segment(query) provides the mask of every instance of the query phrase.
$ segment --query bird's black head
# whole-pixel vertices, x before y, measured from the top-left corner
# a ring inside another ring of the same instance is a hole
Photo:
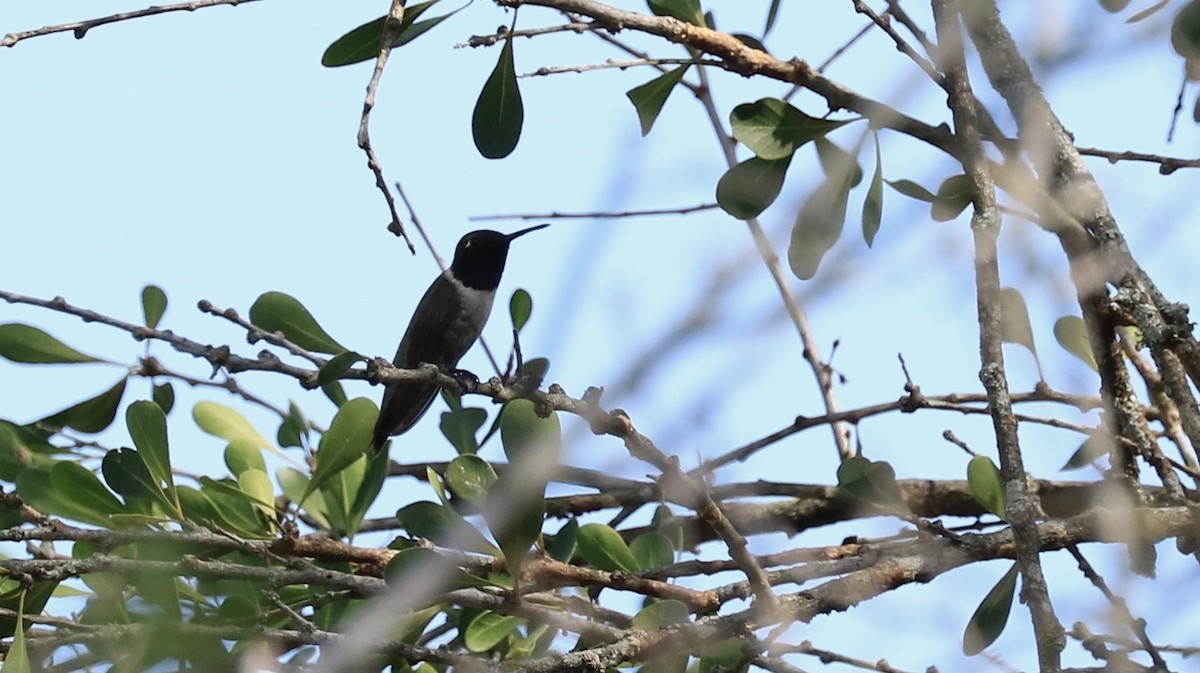
[[[457,246],[451,268],[454,277],[466,286],[478,290],[494,290],[498,287],[505,265],[509,247],[512,240],[527,233],[550,226],[543,224],[518,231],[512,234],[505,234],[490,230],[479,230],[471,232],[462,237]]]

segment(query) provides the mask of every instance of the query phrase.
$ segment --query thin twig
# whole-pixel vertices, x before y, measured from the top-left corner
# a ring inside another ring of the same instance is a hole
[[[476,216],[469,217],[469,221],[524,220],[567,219],[613,219],[665,215],[684,215],[718,208],[718,203],[710,202],[686,207],[620,211],[566,212],[555,211],[548,213],[522,214],[503,214]]]
[[[257,0],[196,0],[194,1],[168,5],[152,6],[145,9],[115,14],[98,18],[47,26],[41,28],[7,34],[0,42],[0,46],[11,47],[23,40],[56,33],[72,31],[76,39],[82,39],[90,29],[104,25],[149,16],[181,11],[191,12],[202,8],[221,5],[235,6]]]

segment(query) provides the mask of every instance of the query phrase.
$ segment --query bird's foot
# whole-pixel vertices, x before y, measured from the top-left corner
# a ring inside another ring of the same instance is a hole
[[[461,396],[470,389],[479,385],[479,380],[477,376],[471,372],[463,369],[455,369],[448,370],[447,374],[454,379],[458,386],[458,395]]]

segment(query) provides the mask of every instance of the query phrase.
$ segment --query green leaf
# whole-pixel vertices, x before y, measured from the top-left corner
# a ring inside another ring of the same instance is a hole
[[[1132,0],[1100,0],[1101,6],[1107,11],[1111,13],[1117,13],[1125,9],[1130,4]]]
[[[478,431],[486,421],[488,413],[484,409],[471,407],[465,408],[461,408],[441,413],[440,428],[443,434],[460,455],[476,453],[478,446],[476,436]]]
[[[322,386],[337,380],[357,362],[364,359],[361,355],[352,351],[348,351],[337,354],[318,369],[317,383]]]
[[[396,588],[410,586],[414,580],[414,574],[420,573],[420,578],[436,577],[440,580],[438,584],[439,590],[443,587],[447,589],[488,586],[489,582],[482,578],[471,575],[464,571],[447,557],[432,549],[417,547],[411,547],[399,551],[388,563],[384,571],[385,582],[391,587]],[[433,606],[434,611],[431,617],[444,609],[440,606]],[[406,640],[402,636],[398,638],[393,636],[397,640]]]
[[[573,557],[577,549],[579,526],[578,519],[573,517],[555,534],[547,546],[547,552],[553,558],[564,563],[569,563]]]
[[[638,536],[630,542],[629,547],[638,564],[638,569],[643,571],[661,567],[674,562],[674,550],[670,540],[662,533],[651,531]]]
[[[868,247],[872,247],[874,239],[881,225],[883,205],[883,188],[881,151],[877,133],[874,145],[876,163],[867,194],[863,202],[862,215],[862,224],[863,236]]]
[[[292,502],[299,502],[308,488],[309,480],[308,476],[291,467],[283,467],[276,471],[276,478],[285,496]],[[320,525],[326,528],[332,528],[328,513],[328,508],[321,493],[317,492],[310,495],[305,502],[303,508],[307,513],[315,518]]]
[[[1005,287],[1000,289],[1000,322],[1001,340],[1004,342],[1020,344],[1029,350],[1037,360],[1037,352],[1026,304],[1020,292],[1013,288]]]
[[[0,667],[0,673],[31,673],[31,665],[25,640],[23,614],[24,610],[23,606],[24,592],[22,592],[21,604],[11,630],[5,625],[1,634],[6,637],[11,635],[13,639]]]
[[[509,307],[513,328],[519,333],[527,323],[532,313],[532,299],[530,294],[524,289],[519,288],[512,293]]]
[[[894,470],[890,464],[884,461],[873,461],[856,456],[843,461],[837,471],[838,487],[850,496],[881,507],[891,512],[911,516],[911,511],[903,500],[895,476]]]
[[[359,397],[349,401],[340,407],[334,417],[329,429],[322,438],[315,459],[315,467],[306,495],[321,487],[334,475],[344,469],[367,452],[370,445],[371,434],[378,414],[378,409],[373,401],[363,397]]]
[[[453,544],[455,548],[493,555],[497,555],[501,552],[481,534],[450,509],[429,501],[419,501],[401,508],[396,514],[396,518],[410,535],[427,539],[439,545]]]
[[[626,92],[626,96],[634,106],[638,116],[642,135],[648,135],[668,98],[691,65],[685,64],[667,72],[653,79]]]
[[[1064,471],[1083,468],[1101,458],[1110,455],[1113,447],[1113,439],[1101,428],[1095,428],[1089,436],[1069,458],[1060,470]]]
[[[247,537],[260,538],[269,537],[272,533],[270,520],[261,513],[260,503],[242,490],[241,486],[230,480],[217,480],[201,476],[199,481],[202,487],[201,492],[216,520],[217,525]],[[184,496],[184,490],[180,489],[181,501]]]
[[[87,469],[75,462],[64,461],[55,464],[50,470],[49,475],[50,486],[58,492],[60,496],[80,509],[89,513],[91,521],[102,520],[123,511],[124,507],[120,502],[103,484],[93,471]]]
[[[689,619],[689,612],[687,606],[681,601],[674,599],[668,599],[655,602],[639,611],[631,620],[631,629],[651,630],[688,623]]]
[[[133,443],[157,485],[165,483],[173,501],[175,489],[171,466],[165,413],[158,404],[142,400],[135,402],[126,409],[126,424]]]
[[[338,67],[375,59],[380,50],[386,17],[379,17],[352,30],[333,42],[322,55],[321,64],[326,67]],[[417,18],[439,0],[434,0],[405,7],[399,31],[391,46],[398,47],[411,41],[454,13],[421,22],[416,22]],[[431,25],[417,27],[418,23]]]
[[[171,499],[163,491],[158,480],[152,475],[143,457],[138,451],[124,448],[108,451],[102,461],[101,470],[105,481],[112,490],[123,497],[127,502],[140,501],[148,506],[152,502],[158,503],[168,512],[175,512],[176,508]]]
[[[698,0],[647,0],[648,7],[657,16],[669,16],[702,27],[706,27],[705,17]]]
[[[268,332],[280,332],[290,341],[305,350],[332,355],[348,351],[322,329],[308,310],[296,299],[284,293],[271,291],[260,295],[251,306],[249,314],[251,323]]]
[[[1173,49],[1187,61],[1195,61],[1200,55],[1200,3],[1193,0],[1184,4],[1174,18],[1172,23],[1170,38]],[[1189,79],[1195,79],[1190,76],[1195,69],[1189,67]]]
[[[721,208],[733,217],[744,220],[756,217],[774,202],[780,194],[791,159],[790,155],[780,159],[770,160],[754,157],[733,166],[718,181],[716,192],[716,199]]]
[[[522,130],[524,111],[515,71],[512,39],[505,41],[495,68],[485,83],[475,106],[472,121],[473,139],[480,154],[486,158],[497,159],[508,156],[516,147]]]
[[[789,265],[795,275],[802,280],[811,279],[815,274],[823,257],[839,239],[846,218],[850,186],[848,180],[839,181],[829,178],[819,186],[801,205],[792,230],[788,253]]]
[[[1017,565],[1015,563],[985,597],[969,621],[963,637],[963,651],[968,656],[973,656],[981,652],[996,640],[1003,631],[1010,613],[1018,575]]]
[[[489,651],[498,645],[513,632],[524,620],[520,618],[487,611],[484,611],[474,618],[467,627],[463,635],[463,642],[469,652],[480,653]]]
[[[1053,329],[1056,340],[1060,346],[1086,364],[1094,370],[1098,371],[1098,366],[1094,357],[1088,337],[1086,325],[1083,319],[1077,316],[1064,316],[1056,321]]]
[[[17,323],[0,324],[0,356],[17,363],[40,364],[84,363],[107,362],[104,360],[81,353],[57,340],[56,338],[33,326]]]
[[[231,443],[235,441],[266,449],[275,449],[272,445],[256,431],[244,417],[232,408],[210,401],[202,401],[193,406],[193,418],[199,428],[206,433],[226,440]]]
[[[144,320],[144,324],[151,329],[156,329],[168,305],[166,293],[159,287],[154,285],[147,285],[142,289],[141,300]]]
[[[939,187],[931,206],[931,217],[936,221],[943,222],[952,220],[962,213],[971,202],[974,190],[970,180],[966,175],[959,174],[946,178]]]
[[[164,414],[169,414],[173,406],[175,400],[175,396],[172,384],[169,381],[164,383],[154,385],[152,391],[152,399],[154,403],[158,405]]]
[[[967,473],[969,490],[976,501],[987,510],[1004,520],[1006,516],[1006,493],[999,470],[993,461],[987,456],[977,455],[972,458],[968,465]]]
[[[343,387],[339,381],[336,381],[320,386],[321,390],[334,405],[339,408],[346,403],[347,397],[344,391]]]
[[[238,475],[237,480],[240,490],[251,498],[254,505],[267,517],[272,519],[275,515],[274,500],[275,496],[273,487],[267,474],[263,471],[256,469],[247,469]]]
[[[814,140],[819,162],[825,175],[832,180],[847,181],[847,176],[851,188],[861,183],[863,176],[863,170],[853,155],[826,138],[819,137]]]
[[[369,508],[375,501],[381,491],[389,470],[390,460],[387,454],[382,452],[366,456],[367,465],[365,473],[361,480],[354,498],[347,513],[347,534],[352,536],[358,532]]]
[[[739,105],[731,112],[730,121],[734,137],[753,151],[761,159],[776,160],[790,157],[799,147],[848,123],[853,120],[832,121],[810,117],[784,101],[774,98],[764,98],[752,103]]]
[[[86,400],[44,419],[40,423],[55,427],[69,427],[84,433],[98,433],[109,427],[114,419],[125,389],[127,379],[123,378],[111,388],[93,398]]]
[[[446,484],[457,496],[474,505],[483,505],[488,492],[497,480],[497,475],[489,463],[485,460],[473,454],[457,456],[447,467],[445,476]]]
[[[899,180],[885,180],[886,184],[901,194],[920,201],[928,203],[933,203],[937,198],[934,194],[915,182],[905,179]]]
[[[779,8],[780,8],[781,0],[772,0],[768,10],[767,18],[763,32],[763,39],[765,39],[772,30],[776,21]]]
[[[224,452],[224,461],[231,474],[236,477],[248,470],[266,471],[265,462],[260,448],[252,443],[239,439],[230,442]]]
[[[608,525],[592,523],[581,526],[578,533],[578,549],[580,554],[589,564],[598,569],[608,571],[623,571],[632,572],[638,570],[638,561],[619,533]]]
[[[299,408],[294,401],[289,401],[288,414],[281,423],[277,433],[277,442],[280,447],[303,447],[302,437],[307,436],[309,427],[308,422]]]
[[[547,418],[538,417],[534,402],[524,399],[517,399],[506,403],[501,411],[500,420],[500,434],[504,452],[510,463],[517,464],[523,456],[533,454],[541,465],[548,463],[556,465],[561,452],[562,440],[562,432],[557,412],[551,412]]]
[[[745,642],[742,638],[732,637],[704,646],[700,653],[697,673],[711,673],[717,667],[732,673],[744,673],[748,666],[748,661],[742,648]]]

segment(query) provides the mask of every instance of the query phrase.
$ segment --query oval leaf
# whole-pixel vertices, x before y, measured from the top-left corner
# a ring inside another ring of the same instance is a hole
[[[814,276],[823,257],[837,241],[843,228],[847,210],[849,193],[849,181],[839,182],[828,178],[802,204],[793,227],[788,252],[788,260],[793,273],[802,280],[808,280]]]
[[[126,424],[132,440],[140,455],[157,484],[166,484],[169,491],[174,491],[174,486],[170,458],[165,414],[158,404],[142,400],[133,403],[126,409]]]
[[[569,563],[577,550],[578,534],[580,526],[577,518],[572,518],[552,537],[547,546],[547,553],[553,558],[564,563]]]
[[[931,192],[920,185],[910,180],[903,179],[893,181],[889,180],[885,180],[886,184],[901,194],[920,201],[931,203],[936,200],[936,196]]]
[[[977,455],[972,458],[968,465],[967,475],[970,492],[977,502],[987,510],[1004,520],[1006,515],[1006,494],[999,470],[992,460],[988,456]]]
[[[515,71],[512,40],[506,40],[495,68],[483,86],[475,107],[472,120],[472,129],[475,145],[482,156],[492,159],[504,158],[514,150],[519,140],[523,123],[523,106]]]
[[[939,187],[931,205],[931,217],[936,221],[943,222],[952,220],[962,213],[971,202],[973,189],[970,179],[965,175],[960,174],[952,176],[944,180]]]
[[[113,422],[124,392],[127,380],[123,378],[111,388],[95,397],[84,401],[44,419],[40,423],[56,427],[69,427],[84,433],[98,433],[109,427]]]
[[[638,569],[644,571],[668,565],[674,561],[674,551],[671,541],[661,533],[652,531],[638,536],[631,541],[629,548],[638,564]]]
[[[168,301],[165,293],[160,287],[153,285],[147,285],[142,289],[141,300],[145,325],[152,329],[156,329],[166,309]]]
[[[454,494],[475,505],[483,505],[488,492],[497,479],[496,473],[487,461],[473,454],[457,456],[447,467],[445,477],[446,484]]]
[[[862,224],[863,236],[868,248],[872,246],[875,237],[881,225],[883,205],[883,192],[882,165],[880,145],[876,134],[875,141],[875,157],[876,163],[867,194],[863,202],[862,215]]]
[[[617,531],[607,525],[594,523],[581,526],[578,533],[578,549],[580,554],[589,564],[598,569],[608,571],[637,571],[638,563],[630,549]]]
[[[676,599],[669,599],[656,602],[644,608],[635,615],[631,621],[631,627],[635,629],[650,630],[687,623],[689,619],[689,612],[686,604]]]
[[[1093,354],[1088,337],[1086,325],[1082,318],[1075,316],[1064,316],[1056,321],[1053,329],[1056,340],[1065,350],[1074,355],[1094,370],[1098,371],[1098,367]]]
[[[379,17],[352,30],[339,38],[326,49],[321,58],[321,64],[326,67],[338,67],[374,59],[380,50],[386,17]],[[392,43],[393,48],[406,44],[454,14],[456,12],[422,21],[415,20],[439,0],[433,0],[428,2],[418,3],[405,7],[399,31]]]
[[[648,7],[655,15],[669,16],[704,28],[707,24],[698,0],[647,0]]]
[[[251,307],[249,315],[251,323],[268,332],[280,332],[290,341],[305,350],[332,355],[348,351],[323,330],[311,314],[299,301],[287,294],[273,291],[260,295]]]
[[[513,293],[510,299],[510,304],[509,308],[513,329],[520,332],[527,323],[531,315],[532,309],[532,299],[530,294],[526,290],[518,288]]]
[[[500,433],[502,445],[506,456],[511,463],[517,463],[522,456],[536,452],[536,456],[539,461],[552,460],[557,463],[557,456],[561,453],[562,434],[557,412],[553,412],[546,418],[538,417],[533,401],[518,399],[509,402],[503,407],[500,417]]]
[[[730,119],[733,137],[748,147],[760,158],[768,160],[784,159],[791,156],[797,148],[846,124],[851,120],[832,121],[811,117],[782,100],[775,98],[764,98],[752,103],[739,105],[731,112]]]
[[[353,364],[363,359],[363,357],[357,353],[352,351],[346,351],[336,355],[319,368],[317,379],[317,383],[322,386],[338,380],[344,373],[350,369]]]
[[[966,655],[972,656],[981,652],[998,638],[1005,626],[1010,612],[1018,574],[1015,563],[985,597],[969,621],[963,637],[963,650]]]
[[[911,512],[903,499],[892,466],[884,461],[873,461],[856,456],[844,460],[837,470],[838,488],[854,497],[881,507],[892,512],[911,516]]]
[[[781,159],[769,160],[755,157],[731,167],[719,180],[716,190],[716,201],[724,211],[736,218],[745,220],[758,216],[776,200],[781,191],[786,173],[791,161],[791,154]]]
[[[374,402],[364,397],[360,397],[349,401],[340,407],[333,420],[328,431],[323,436],[316,454],[313,475],[305,495],[321,487],[334,475],[347,467],[366,453],[370,445],[371,434],[379,411]]]
[[[153,386],[152,397],[153,402],[158,405],[164,414],[169,414],[173,407],[175,396],[172,384],[169,382],[158,384]]]
[[[1013,288],[1006,287],[1000,289],[1000,321],[1001,341],[1023,345],[1037,358],[1037,353],[1026,304],[1020,292]]]
[[[268,441],[259,434],[244,417],[232,408],[210,401],[203,401],[196,404],[193,408],[193,418],[200,429],[211,435],[216,436],[231,442],[240,442],[261,448],[268,449],[273,448]]]
[[[66,345],[47,333],[33,326],[17,323],[0,324],[0,356],[17,363],[40,364],[89,363],[106,361],[81,353]]]
[[[469,651],[476,653],[486,652],[497,646],[523,622],[521,618],[485,611],[477,616],[467,627],[463,637],[463,643]]]
[[[626,93],[627,97],[634,106],[638,116],[642,135],[648,135],[669,96],[681,80],[690,65],[683,65],[661,75],[646,83],[633,88]]]

